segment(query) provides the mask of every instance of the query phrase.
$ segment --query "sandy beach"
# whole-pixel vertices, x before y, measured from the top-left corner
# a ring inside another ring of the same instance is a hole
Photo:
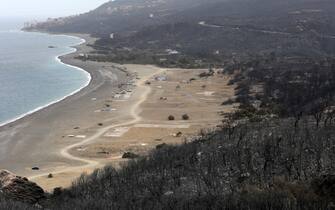
[[[99,167],[110,164],[117,166],[125,160],[120,157],[126,152],[132,152],[143,156],[160,144],[180,144],[203,129],[215,128],[222,119],[221,112],[229,112],[234,110],[234,106],[221,106],[222,102],[234,96],[234,87],[228,85],[229,78],[222,75],[218,75],[212,78],[199,78],[198,75],[205,70],[165,69],[147,65],[121,65],[110,63],[83,61],[74,58],[80,54],[90,53],[91,49],[87,44],[92,43],[94,39],[85,35],[78,35],[88,42],[77,47],[77,52],[60,58],[65,63],[83,68],[91,74],[92,80],[88,86],[78,93],[40,111],[0,128],[0,166],[21,176],[25,176],[35,181],[47,190],[51,190],[55,187],[68,187],[82,172],[89,172]],[[172,121],[167,120],[169,115],[173,115],[176,119]],[[181,119],[184,114],[189,116],[188,120]],[[33,171],[31,167],[38,167],[40,170]],[[53,178],[47,178],[49,173],[53,173]]]

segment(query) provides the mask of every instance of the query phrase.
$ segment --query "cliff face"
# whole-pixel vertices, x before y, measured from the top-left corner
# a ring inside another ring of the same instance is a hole
[[[27,203],[31,203],[33,204],[38,202],[45,196],[44,194],[44,190],[36,184],[32,182],[31,182],[26,178],[20,177],[6,170],[0,170],[0,196],[3,196],[10,199]]]

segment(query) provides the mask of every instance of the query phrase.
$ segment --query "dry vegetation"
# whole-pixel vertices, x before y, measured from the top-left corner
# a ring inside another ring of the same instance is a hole
[[[200,209],[320,209],[331,209],[331,203],[335,198],[333,193],[334,181],[334,176],[319,176],[323,174],[331,174],[334,170],[335,153],[334,148],[335,135],[333,126],[323,126],[316,128],[313,122],[306,118],[300,128],[293,128],[294,120],[284,120],[242,124],[202,134],[191,142],[180,146],[172,146],[164,145],[153,151],[149,156],[135,160],[118,170],[108,167],[96,171],[90,175],[84,175],[75,182],[71,188],[59,191],[48,198],[42,205],[54,209]]]
[[[90,175],[82,175],[69,189],[58,189],[45,200],[41,202],[42,206],[52,209],[185,209],[268,210],[334,210],[335,196],[335,102],[334,98],[335,86],[334,33],[333,12],[334,2],[329,0],[315,1],[310,0],[278,1],[256,0],[243,4],[239,1],[222,2],[218,1],[207,5],[196,6],[190,9],[185,7],[181,16],[165,21],[157,21],[162,24],[147,24],[141,29],[136,28],[135,33],[125,33],[124,28],[119,30],[114,39],[109,38],[111,31],[99,31],[100,39],[94,45],[95,51],[80,59],[126,63],[151,63],[167,67],[199,68],[213,64],[223,68],[222,75],[234,77],[229,84],[236,88],[236,98],[222,100],[223,105],[240,103],[239,110],[232,114],[226,114],[221,127],[214,130],[204,131],[190,141],[178,146],[167,145],[162,142],[147,156],[136,158],[118,169],[109,166]],[[193,120],[196,113],[188,115],[177,113],[164,113],[164,121]],[[89,17],[96,13],[91,13],[75,18],[61,27],[65,31],[81,18]],[[211,66],[208,72],[203,72],[200,77],[210,79],[218,76],[213,73]],[[176,49],[180,54],[166,55],[166,49]],[[12,203],[0,202],[5,208],[15,208]],[[181,84],[174,84],[174,92],[182,90]],[[132,23],[136,17],[130,16],[127,22]],[[204,90],[207,84],[201,84]],[[192,78],[187,83],[196,80]]]

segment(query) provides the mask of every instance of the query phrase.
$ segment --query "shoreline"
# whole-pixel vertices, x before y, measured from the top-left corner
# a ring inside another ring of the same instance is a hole
[[[84,62],[74,58],[81,53],[89,53],[92,49],[86,44],[92,42],[96,39],[84,34],[52,34],[58,36],[68,36],[77,37],[87,42],[72,46],[68,48],[75,48],[71,52],[55,56],[61,62],[65,65],[72,66],[78,70],[81,69],[89,74],[91,79],[85,86],[77,90],[73,93],[45,106],[36,109],[18,117],[10,122],[0,126],[0,166],[22,176],[31,176],[50,169],[49,167],[61,167],[65,166],[78,165],[78,161],[72,161],[60,156],[59,151],[66,146],[71,144],[64,136],[76,127],[80,126],[87,129],[97,124],[99,120],[104,118],[104,116],[97,117],[97,114],[87,110],[97,109],[104,103],[101,99],[111,97],[111,93],[119,91],[118,85],[127,83],[130,78],[127,73],[122,71],[113,64],[109,64],[94,62]],[[41,167],[41,171],[32,171],[31,168],[37,165]],[[92,98],[97,98],[97,101],[93,101]]]
[[[62,57],[75,53],[78,51],[76,47],[82,45],[86,43],[85,39],[81,37],[77,37],[72,35],[58,34],[60,35],[54,34],[50,34],[48,35],[60,36],[64,36],[76,38],[80,40],[81,41],[77,44],[70,46],[65,47],[68,48],[73,51],[69,52],[60,54],[55,56],[55,60],[59,63],[63,65],[67,66],[79,71],[83,72],[86,76],[88,80],[83,86],[76,90],[58,99],[54,100],[47,104],[38,107],[25,113],[18,116],[12,119],[10,119],[2,123],[0,123],[0,129],[13,123],[14,123],[19,120],[29,116],[37,112],[47,108],[68,98],[78,93],[91,84],[92,78],[91,73],[82,68],[69,64],[63,62],[61,58]],[[32,33],[30,32],[21,31],[21,30],[17,32]],[[40,33],[38,32],[32,32],[35,33]]]
[[[62,63],[84,69],[91,75],[92,79],[88,86],[75,94],[47,107],[0,128],[0,166],[14,173],[32,180],[48,191],[56,187],[67,187],[83,173],[91,173],[94,169],[109,165],[117,167],[126,160],[122,158],[123,152],[131,151],[144,155],[161,143],[174,144],[181,144],[188,135],[193,136],[201,129],[215,127],[222,119],[217,113],[223,110],[230,111],[225,107],[220,106],[222,98],[233,96],[233,88],[225,85],[230,80],[219,78],[210,81],[201,79],[191,82],[186,82],[195,77],[203,70],[166,69],[150,65],[127,64],[123,65],[109,62],[83,61],[75,58],[80,53],[90,53],[93,49],[87,45],[96,39],[82,33],[74,36],[86,39],[86,43],[74,47],[76,51],[58,58]],[[192,118],[188,121],[178,120],[172,122],[167,120],[167,113],[177,116],[181,116],[187,112]],[[160,81],[156,79],[155,74],[163,75],[168,79]],[[176,86],[182,86],[182,90],[176,91]],[[179,132],[183,132],[182,137],[175,136]],[[53,178],[49,179],[47,174],[53,174]],[[38,170],[31,170],[37,166]],[[151,85],[146,84],[149,80]]]

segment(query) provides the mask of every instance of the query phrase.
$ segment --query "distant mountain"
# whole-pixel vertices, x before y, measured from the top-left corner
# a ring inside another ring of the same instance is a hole
[[[173,49],[185,55],[189,55],[196,58],[211,57],[215,54],[226,55],[239,54],[268,53],[274,52],[287,55],[310,55],[335,54],[335,42],[335,4],[335,0],[206,0],[118,0],[108,2],[93,11],[77,16],[55,19],[51,19],[45,22],[30,25],[24,29],[64,33],[88,33],[101,38],[97,43],[98,49],[115,49],[140,50],[155,54],[161,53],[167,49]]]
[[[25,27],[25,30],[34,30],[56,32],[67,32],[88,33],[100,36],[108,35],[112,33],[138,30],[146,26],[166,23],[171,22],[175,15],[181,13],[187,9],[196,8],[200,5],[223,1],[226,0],[144,0],[117,0],[115,1],[110,1],[90,12],[76,16],[61,18],[50,19],[46,22],[30,24]]]

